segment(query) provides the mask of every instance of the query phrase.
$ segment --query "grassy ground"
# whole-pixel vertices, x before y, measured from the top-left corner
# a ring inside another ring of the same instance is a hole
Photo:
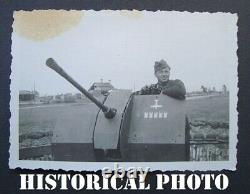
[[[192,121],[197,120],[216,121],[229,123],[229,97],[227,96],[214,96],[216,97],[200,98],[191,100],[187,100],[186,105],[187,114],[189,118]]]
[[[206,161],[211,160],[220,161],[229,160],[229,153],[228,151],[229,147],[228,143],[229,133],[229,96],[216,96],[214,97],[202,98],[190,100],[187,100],[187,106],[186,104],[188,118],[191,124],[190,137],[194,140],[202,139],[204,141],[208,139],[216,139],[221,140],[225,142],[224,144],[215,144],[195,145],[190,146],[190,160],[201,161]]]
[[[70,109],[74,107],[68,105],[64,107],[61,106],[57,107],[50,108],[52,107],[45,108],[25,109],[20,109],[19,116],[19,133],[21,142],[26,137],[30,137],[29,134],[33,134],[38,137],[41,135],[40,132],[44,132],[47,133],[53,129],[56,123],[57,118],[61,113],[63,111],[71,111]],[[188,117],[191,122],[198,120],[207,121],[216,121],[225,123],[229,123],[229,98],[225,96],[220,96],[216,97],[202,98],[190,100],[186,100],[186,108]],[[86,110],[91,111],[92,106],[86,104]]]

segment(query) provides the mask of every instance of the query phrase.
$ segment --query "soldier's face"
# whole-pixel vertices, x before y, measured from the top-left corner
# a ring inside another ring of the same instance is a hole
[[[155,74],[156,78],[157,76],[158,82],[167,82],[169,79],[170,73],[170,69],[169,68],[166,68],[162,69],[156,72]]]

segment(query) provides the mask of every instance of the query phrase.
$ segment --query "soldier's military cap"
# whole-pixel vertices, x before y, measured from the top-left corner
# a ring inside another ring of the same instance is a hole
[[[165,69],[163,68],[168,68],[170,71],[171,68],[170,67],[165,60],[161,59],[163,60],[157,61],[156,60],[154,67],[155,73],[160,70]]]

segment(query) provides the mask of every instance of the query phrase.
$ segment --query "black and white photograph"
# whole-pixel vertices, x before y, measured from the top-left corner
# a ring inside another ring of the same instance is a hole
[[[237,136],[238,130],[237,121],[238,83],[237,70],[238,66],[237,49],[237,14],[223,13],[165,11],[107,10],[96,11],[56,10],[50,10],[15,11],[13,15],[13,26],[11,51],[12,57],[11,73],[10,130],[10,168],[82,170],[97,170],[118,163],[123,167],[133,166],[150,167],[151,170],[236,170]]]

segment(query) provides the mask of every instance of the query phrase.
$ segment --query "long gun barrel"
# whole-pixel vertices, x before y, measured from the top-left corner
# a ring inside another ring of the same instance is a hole
[[[106,118],[110,119],[114,117],[116,113],[117,110],[113,108],[110,108],[106,106],[95,98],[95,97],[86,90],[79,84],[70,76],[61,68],[53,58],[48,58],[46,62],[46,65],[52,69],[67,80],[68,81],[80,91],[89,99],[97,105],[103,112]]]

